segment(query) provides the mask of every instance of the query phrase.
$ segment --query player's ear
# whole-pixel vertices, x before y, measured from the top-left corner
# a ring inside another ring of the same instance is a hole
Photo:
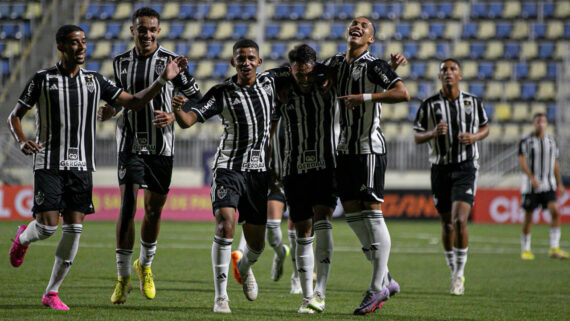
[[[261,65],[263,60],[262,59],[261,57],[258,57],[258,65]]]
[[[130,27],[130,31],[132,36],[135,36],[134,31],[134,26],[131,25]]]
[[[233,55],[230,61],[230,63],[232,67],[236,67],[236,65]]]
[[[57,44],[57,47],[58,51],[63,52],[63,48],[62,44]]]
[[[458,80],[462,80],[463,76],[461,69],[459,69],[458,76]]]

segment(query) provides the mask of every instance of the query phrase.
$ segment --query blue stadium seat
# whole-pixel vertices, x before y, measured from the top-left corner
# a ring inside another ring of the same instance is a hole
[[[281,20],[290,18],[289,17],[290,12],[290,8],[289,4],[276,4],[275,7],[275,11],[273,17],[275,19]]]
[[[394,36],[396,39],[409,38],[409,37],[411,30],[411,25],[408,23],[400,23],[396,25],[396,30]]]
[[[209,39],[213,38],[213,37],[216,32],[217,28],[217,24],[212,22],[207,22],[202,25],[202,30],[199,37],[205,39]]]
[[[214,66],[214,69],[211,75],[211,77],[216,78],[223,78],[227,74],[228,70],[229,67],[227,62],[216,62]]]
[[[88,6],[88,7],[84,14],[84,18],[89,19],[93,19],[98,17],[99,16],[100,6],[99,4],[90,3]]]
[[[208,48],[206,54],[206,58],[211,59],[215,59],[219,57],[222,51],[223,47],[222,43],[218,42],[211,42],[208,44]]]
[[[0,19],[5,19],[10,17],[11,10],[10,5],[9,3],[0,3]]]
[[[435,54],[437,58],[442,59],[450,56],[450,51],[449,44],[445,42],[438,42],[436,46],[436,52]]]
[[[443,38],[442,37],[445,31],[445,24],[440,22],[431,22],[429,26],[429,31],[428,36],[433,39]]]
[[[523,1],[522,5],[521,16],[524,18],[536,18],[537,16],[537,6],[536,2],[533,2]]]
[[[486,18],[487,16],[487,7],[486,3],[482,2],[474,2],[471,9],[471,17],[476,18]]]
[[[275,60],[280,59],[286,56],[287,46],[285,43],[274,43],[271,48],[271,50],[270,57]]]
[[[122,28],[122,23],[118,22],[111,22],[107,24],[106,34],[105,32],[104,38],[109,39],[114,39],[118,38]]]
[[[178,41],[175,46],[175,52],[180,55],[186,56],[190,50],[190,44],[186,41]]]
[[[353,16],[355,5],[351,3],[333,4],[335,3],[326,3],[323,12],[323,18],[328,19],[334,18],[343,19],[347,19]]]
[[[187,18],[195,19],[199,19],[203,18],[207,16],[210,10],[210,5],[208,4],[181,4],[179,8],[179,13],[178,18],[183,19],[189,19]]]
[[[19,27],[17,24],[13,23],[3,23],[0,27],[0,39],[11,38],[16,38],[19,31]]]
[[[12,5],[10,17],[13,19],[19,19],[23,18],[24,15],[27,7],[25,3],[16,3]]]
[[[478,70],[477,77],[481,79],[489,79],[493,76],[494,72],[494,63],[490,62],[480,62],[478,66]]]
[[[334,23],[331,27],[331,31],[329,35],[329,38],[334,39],[342,39],[345,37],[346,29],[346,24],[344,23]]]
[[[484,82],[471,82],[469,86],[469,92],[479,97],[483,97],[485,92],[485,86]]]
[[[542,59],[546,59],[551,58],[554,53],[555,47],[554,43],[552,42],[543,42],[545,43],[540,43],[539,46],[538,58]]]
[[[438,17],[441,18],[446,18],[450,17],[454,10],[453,3],[449,2],[444,2],[439,4]]]
[[[2,59],[1,62],[0,71],[2,75],[6,75],[10,74],[10,64],[8,59]]]
[[[542,2],[542,9],[543,17],[545,18],[549,18],[553,17],[555,9],[554,3],[550,2]]]
[[[101,62],[97,61],[91,61],[87,63],[86,64],[85,69],[99,72],[99,71],[101,67]]]
[[[126,51],[127,49],[127,44],[123,41],[116,41],[112,43],[111,56],[113,56],[113,57]]]
[[[557,63],[553,62],[551,62],[547,64],[547,67],[546,78],[551,79],[556,79],[557,75]]]
[[[197,9],[195,13],[194,18],[199,19],[201,19],[205,17],[209,14],[210,10],[210,4],[201,3],[203,4],[201,4],[196,5]]]
[[[178,18],[183,19],[191,18],[195,11],[195,9],[196,5],[192,4],[181,4],[179,7],[179,11]]]
[[[306,39],[310,38],[311,34],[313,30],[312,24],[308,23],[299,23],[298,26],[297,33],[295,37],[297,39]]]
[[[385,48],[383,43],[379,41],[375,41],[370,47],[370,51],[374,56],[381,57],[384,55]]]
[[[337,4],[333,3],[326,3],[323,9],[323,11],[322,18],[326,19],[330,19],[335,18],[335,14],[337,11]]]
[[[433,87],[431,83],[429,82],[420,82],[418,86],[418,90],[417,95],[419,99],[424,99],[433,94]]]
[[[437,8],[435,3],[425,3],[421,5],[421,17],[425,19],[426,18],[431,18],[429,19],[436,18],[437,18],[438,15],[436,14],[438,13]]]
[[[86,46],[86,50],[85,54],[86,58],[90,58],[92,55],[95,48],[96,43],[94,42],[88,42]]]
[[[386,18],[387,16],[388,9],[388,5],[384,3],[374,3],[372,7],[372,9],[371,18],[376,19],[382,18]]]
[[[545,23],[533,23],[532,26],[532,33],[534,34],[534,38],[540,39],[545,37],[547,27]]]
[[[156,11],[160,14],[162,14],[163,10],[163,5],[161,4],[151,4],[147,6],[149,7]]]
[[[194,75],[196,71],[197,67],[197,63],[193,62],[191,62],[189,61],[187,65],[188,69],[187,69],[190,74]]]
[[[110,19],[114,14],[116,9],[116,5],[114,4],[104,4],[103,6],[102,4],[99,13],[99,19]]]
[[[347,46],[346,42],[342,42],[338,44],[337,48],[337,52],[346,52],[347,50]]]
[[[420,107],[416,104],[412,104],[414,105],[410,105],[407,117],[406,117],[408,121],[414,121],[416,117],[417,111],[419,108]]]
[[[265,34],[268,39],[276,39],[280,32],[281,27],[280,24],[275,23],[271,23],[266,26],[266,30]]]
[[[396,18],[400,18],[402,15],[403,11],[403,7],[402,3],[393,3],[389,5],[388,16],[388,18],[394,19]]]
[[[489,119],[492,119],[494,115],[494,105],[490,104],[484,104],[484,108],[487,115]]]
[[[520,48],[520,44],[516,42],[509,42],[505,44],[504,49],[504,57],[508,59],[518,58],[519,56]]]
[[[414,59],[417,55],[419,50],[419,46],[417,42],[408,42],[404,44],[403,51],[407,59]]]
[[[226,15],[226,19],[231,20],[235,20],[240,19],[240,17],[242,13],[242,7],[240,4],[232,3],[230,4],[228,4],[227,9]],[[277,9],[276,12],[278,11]]]
[[[305,15],[306,9],[306,5],[301,3],[296,3],[291,5],[289,16],[290,19],[302,19]]]
[[[473,42],[471,43],[470,52],[470,58],[474,59],[478,59],[483,57],[483,56],[486,51],[486,44],[483,42]]]
[[[246,23],[235,23],[233,33],[231,37],[233,39],[238,39],[245,38],[249,30],[249,25]]]
[[[0,42],[0,56],[2,56],[2,54],[4,51],[6,47],[6,43],[2,42]]]
[[[524,62],[518,62],[516,63],[515,64],[514,70],[515,72],[515,78],[518,79],[522,79],[527,78],[529,71],[529,64]]]
[[[501,2],[491,2],[493,3],[489,3],[487,12],[486,16],[487,18],[491,18],[502,17],[504,6],[505,5]]]
[[[556,119],[557,113],[557,109],[556,104],[549,104],[547,108],[547,117],[548,121],[555,121]]]
[[[536,94],[537,90],[537,86],[536,83],[532,82],[526,82],[522,84],[521,89],[521,97],[519,97],[523,100],[529,100],[534,98]]]
[[[254,3],[247,3],[242,5],[243,9],[243,10],[241,18],[243,20],[248,20],[255,19],[257,15],[257,5]]]
[[[564,31],[564,38],[570,38],[570,24],[568,21],[566,24],[565,22]]]
[[[496,31],[495,38],[502,39],[506,39],[510,37],[512,30],[512,24],[507,22],[504,22],[496,24]]]
[[[166,37],[170,39],[179,39],[182,35],[184,31],[185,27],[185,24],[181,22],[173,22],[170,26],[170,30],[168,35]]]
[[[477,34],[478,28],[478,24],[473,22],[469,22],[471,23],[467,23],[463,24],[462,38],[475,38]]]
[[[424,78],[426,73],[427,67],[425,63],[423,62],[416,62],[412,64],[411,65],[411,69],[409,77],[413,79]]]
[[[21,32],[23,37],[26,38],[30,38],[31,36],[31,26],[29,21],[24,21],[21,25],[20,32]],[[23,27],[23,31],[22,29]]]

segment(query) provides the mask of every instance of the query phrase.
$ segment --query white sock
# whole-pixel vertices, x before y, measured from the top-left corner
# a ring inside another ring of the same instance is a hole
[[[281,220],[269,220],[268,218],[266,226],[266,238],[269,245],[273,248],[275,252],[279,257],[283,257],[286,253],[286,250],[282,243]]]
[[[257,251],[252,249],[248,246],[246,244],[246,247],[242,257],[238,262],[238,269],[241,276],[246,275],[252,265],[256,262],[263,251],[263,248],[261,251]]]
[[[214,236],[214,240],[212,246],[212,250],[211,254],[213,270],[214,281],[215,287],[215,299],[222,297],[227,297],[227,281],[231,256],[231,248],[233,239],[228,239]]]
[[[245,251],[246,245],[247,243],[244,235],[243,228],[242,230],[239,244],[238,245],[238,250],[242,252],[243,254]]]
[[[521,252],[528,251],[532,250],[531,249],[531,235],[530,233],[528,234],[521,233]]]
[[[156,241],[151,243],[145,242],[141,239],[140,242],[141,246],[140,248],[139,261],[142,267],[150,267],[152,263],[153,259],[155,255],[157,243]]]
[[[297,278],[299,277],[296,266],[296,249],[297,245],[296,240],[296,231],[294,230],[288,230],[288,235],[290,247],[290,254],[293,267],[293,275],[296,279]]]
[[[362,214],[364,224],[367,228],[370,241],[370,258],[371,256],[373,266],[372,277],[370,288],[373,292],[380,292],[384,286],[388,286],[387,282],[388,265],[387,265],[389,257],[391,245],[391,240],[390,235],[382,215],[382,211],[378,210],[366,210],[361,212]]]
[[[453,249],[455,253],[456,259],[456,266],[455,275],[461,278],[464,274],[464,268],[467,261],[467,256],[468,248],[463,249],[459,249],[454,247]]]
[[[300,238],[298,236],[297,241],[296,257],[297,261],[297,270],[299,274],[300,281],[304,297],[308,298],[313,296],[313,280],[314,260],[313,243],[314,237]]]
[[[316,237],[316,246],[315,253],[316,261],[317,279],[315,287],[315,292],[320,292],[324,297],[332,260],[333,252],[332,223],[327,220],[320,220],[314,223],[314,229]]]
[[[71,224],[62,226],[63,233],[55,253],[55,260],[50,280],[44,293],[54,292],[58,292],[60,286],[68,272],[78,251],[79,242],[82,231],[82,224]]]
[[[560,227],[551,227],[550,230],[550,248],[558,248],[561,235],[561,232]]]
[[[454,251],[446,251],[444,250],[445,259],[448,267],[450,269],[451,275],[454,275],[455,271],[455,262],[456,260]]]
[[[118,277],[127,277],[131,275],[131,260],[132,258],[133,250],[127,249],[118,249],[117,247],[116,252],[116,261],[117,267]]]
[[[345,213],[346,220],[349,225],[358,238],[361,244],[363,253],[364,253],[366,258],[370,261],[372,260],[369,248],[371,243],[368,235],[368,231],[364,223],[362,215],[359,211],[355,213]]]
[[[57,226],[51,226],[45,225],[38,223],[35,219],[28,224],[26,228],[19,236],[19,241],[22,245],[26,246],[33,242],[46,239],[55,233]]]

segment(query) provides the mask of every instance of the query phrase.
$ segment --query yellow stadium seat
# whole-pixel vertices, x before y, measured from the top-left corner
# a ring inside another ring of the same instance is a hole
[[[403,46],[401,42],[397,41],[391,41],[385,46],[384,57],[390,57],[390,53],[402,53],[403,51]]]
[[[520,97],[521,90],[520,85],[520,83],[516,81],[510,81],[505,84],[505,98],[508,99],[516,99]]]
[[[546,105],[545,103],[535,102],[531,104],[531,114],[533,115],[537,113],[545,113],[546,115],[547,109]]]
[[[529,24],[527,21],[523,20],[517,20],[513,25],[513,29],[511,33],[511,37],[514,39],[523,39],[528,37],[529,33]]]
[[[24,14],[24,18],[29,19],[33,19],[40,16],[42,14],[42,10],[41,5],[39,2],[31,2],[27,4],[26,11]]]
[[[202,60],[197,66],[196,73],[196,77],[204,79],[205,78],[209,78],[211,74],[213,71],[214,67],[212,62],[207,60]]]
[[[121,31],[119,34],[119,38],[123,40],[130,39],[132,39],[132,34],[130,30],[131,22],[129,21],[124,21],[122,25]]]
[[[503,56],[504,47],[503,46],[503,42],[501,41],[489,41],[487,44],[487,49],[485,53],[485,58],[490,59],[495,59]]]
[[[521,136],[520,130],[520,126],[517,124],[506,124],[504,128],[504,133],[501,140],[505,142],[512,142],[519,141]]]
[[[160,26],[161,29],[160,34],[163,35],[168,35],[170,32],[170,22],[166,21],[161,21]]]
[[[523,42],[521,50],[521,56],[527,59],[531,59],[536,57],[538,53],[538,46],[536,42],[532,41],[526,41],[528,42]]]
[[[113,15],[113,19],[115,20],[119,20],[126,19],[130,17],[133,10],[132,5],[131,3],[124,1],[126,2],[120,2],[117,6]]]
[[[318,53],[321,59],[324,59],[332,56],[336,54],[337,52],[337,46],[336,42],[328,41],[324,41],[321,45],[320,49]]]
[[[229,60],[230,59],[232,58],[233,54],[233,46],[234,42],[232,41],[226,41],[223,46],[222,51],[220,55],[220,58]]]
[[[166,19],[172,19],[177,17],[179,13],[180,9],[179,7],[179,3],[175,2],[167,2],[164,7],[163,11],[161,15],[161,18]]]
[[[199,22],[187,22],[185,26],[184,32],[181,38],[183,39],[187,39],[188,40],[196,38],[199,34],[202,28],[201,23]]]
[[[92,55],[93,58],[102,58],[109,57],[109,56],[111,52],[111,44],[109,41],[105,40],[101,40],[95,43],[95,48]]]
[[[495,35],[495,29],[496,31],[495,23],[491,21],[483,21],[479,23],[479,27],[478,31],[477,36],[480,39],[489,39],[494,37]]]
[[[453,21],[448,21],[445,26],[445,28],[443,36],[445,39],[455,39],[461,35],[461,23]]]
[[[419,2],[408,2],[404,4],[404,10],[403,8],[402,18],[408,20],[414,19],[419,17],[421,13],[421,6]]]
[[[434,57],[437,49],[436,47],[436,43],[432,41],[424,41],[420,43],[420,44],[418,53],[417,58],[422,59],[428,59]]]
[[[426,78],[431,79],[433,79],[438,82],[437,84],[439,87],[440,82],[438,78],[439,68],[440,64],[438,60],[431,60],[426,63]]]
[[[311,36],[312,39],[317,40],[326,39],[326,38],[330,33],[331,26],[329,22],[324,21],[320,21],[315,23],[313,30],[312,37]]]
[[[194,60],[199,59],[205,56],[207,49],[207,44],[203,41],[192,41],[190,51],[187,57]]]
[[[393,116],[394,110],[394,105],[392,104],[383,104],[382,106],[381,115],[381,119],[389,121],[394,120],[392,114]]]
[[[102,74],[104,76],[110,79],[113,79],[114,70],[113,67],[113,60],[111,59],[106,59],[102,62],[101,67],[101,68],[98,72]]]
[[[372,4],[369,2],[358,2],[356,5],[355,9],[354,14],[355,17],[364,16],[368,16],[372,11]]]
[[[540,82],[537,93],[536,97],[540,100],[552,100],[556,98],[556,88],[554,82],[550,81],[542,81],[544,82]]]
[[[322,3],[318,2],[311,2],[307,4],[307,6],[305,14],[305,18],[310,20],[320,18],[323,12],[323,7]]]
[[[416,40],[420,39],[424,39],[426,38],[429,31],[429,24],[425,21],[418,21],[413,24],[413,25],[411,33],[411,38]]]
[[[554,12],[554,16],[558,18],[568,18],[570,15],[570,2],[566,1],[557,1],[556,6],[556,8]]]
[[[497,61],[494,74],[494,78],[498,80],[502,80],[506,79],[510,77],[512,73],[512,63],[508,61]]]
[[[509,104],[507,103],[500,103],[495,106],[495,111],[494,116],[496,120],[501,122],[505,121],[510,120],[511,116],[511,109]]]
[[[559,41],[556,43],[555,50],[554,55],[553,55],[555,59],[564,59],[567,55],[570,49],[570,45],[567,42]]]
[[[2,56],[7,57],[12,57],[19,56],[21,53],[21,45],[20,41],[16,40],[11,40],[6,43],[6,48],[5,48],[3,53],[0,53]]]
[[[472,61],[464,61],[462,64],[461,71],[462,69],[463,77],[466,79],[470,79],[476,77],[476,76],[478,72],[478,66],[476,62]]]
[[[254,24],[252,22],[249,26],[247,36],[246,34],[246,38],[252,39],[256,39],[258,34],[258,28],[257,24]]]
[[[507,1],[504,6],[503,14],[503,18],[512,18],[519,17],[521,13],[521,5],[519,1]]]
[[[515,103],[514,105],[513,103],[512,114],[512,120],[522,122],[520,121],[525,121],[529,119],[530,115],[529,116],[529,111],[528,104],[526,103]]]
[[[395,25],[393,22],[389,21],[383,21],[379,24],[379,28],[376,34],[377,39],[379,40],[383,40],[390,39],[395,32]]]
[[[390,141],[398,137],[399,135],[399,125],[396,123],[391,122],[387,122],[382,125],[382,130],[385,137],[388,141]],[[384,117],[384,105],[383,107],[383,118],[387,120],[388,118]]]
[[[393,106],[392,115],[392,119],[397,120],[401,120],[405,119],[408,115],[409,111],[409,108],[408,103],[398,103],[391,106]]]
[[[86,36],[90,39],[100,39],[105,34],[106,30],[106,23],[104,22],[98,21],[92,23],[89,32],[90,33]]]
[[[297,23],[295,22],[286,22],[282,23],[280,32],[278,36],[278,39],[288,40],[293,38],[297,33]]]
[[[264,57],[269,57],[271,53],[271,45],[270,43],[266,43],[260,47],[261,55],[262,59]]]
[[[531,123],[526,123],[521,126],[521,135],[523,135],[534,132],[534,125]]]
[[[489,126],[489,134],[485,140],[488,141],[492,141],[494,142],[500,140],[503,135],[503,128],[500,124],[492,123]]]
[[[408,90],[409,95],[413,98],[417,96],[418,89],[418,85],[416,81],[410,81],[406,79],[405,85]],[[399,67],[397,71],[399,74],[400,68],[405,68],[409,69],[408,65],[403,67]]]
[[[503,94],[503,83],[499,81],[488,81],[486,85],[485,95],[484,98],[490,100],[495,100],[500,98]]]
[[[273,17],[273,16],[275,12],[275,8],[273,3],[267,3],[266,1],[265,8],[265,13],[266,17]]]
[[[547,25],[546,37],[549,39],[557,39],[561,38],[564,32],[564,25],[562,21],[549,21]]]
[[[398,67],[397,72],[398,76],[404,79],[408,77],[411,71],[411,69],[407,64],[406,66],[402,66]]]
[[[470,53],[470,47],[468,42],[464,41],[459,41],[454,44],[452,51],[453,53],[453,57],[454,57],[459,59],[467,57]]]
[[[542,61],[535,61],[530,64],[529,77],[531,79],[540,79],[546,76],[547,68],[546,62]]]
[[[159,44],[167,50],[173,52],[175,52],[176,48],[175,42],[170,40],[164,40]]]
[[[227,21],[223,21],[219,23],[218,27],[214,36],[214,38],[219,40],[224,39],[228,39],[233,33],[234,26],[232,22]]]
[[[203,92],[206,92],[219,83],[218,81],[212,80],[208,80],[204,82],[204,88]]]
[[[224,17],[226,15],[227,11],[227,7],[225,2],[214,2],[211,6],[208,16],[209,19],[220,19]]]
[[[397,137],[402,140],[409,140],[413,138],[413,128],[411,124],[406,122],[407,123],[401,123],[400,126],[400,131],[399,135],[401,136]]]
[[[455,6],[453,11],[452,13],[452,17],[458,19],[466,17],[469,17],[471,7],[469,2],[462,1],[460,2],[455,2]]]

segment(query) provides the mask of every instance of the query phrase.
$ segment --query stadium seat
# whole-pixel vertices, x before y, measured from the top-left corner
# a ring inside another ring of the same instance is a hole
[[[472,59],[477,59],[482,58],[484,54],[486,51],[486,44],[483,42],[472,42],[469,56]]]
[[[234,41],[227,41],[223,43],[223,47],[219,57],[224,60],[227,61],[233,57],[233,47]]]
[[[188,65],[188,72],[193,75],[195,75],[195,74],[197,67],[197,63],[190,61],[189,60],[187,67]]]
[[[406,79],[406,86],[408,90],[410,96],[412,100],[412,101],[417,98],[418,90],[418,83],[415,81],[413,81]],[[411,68],[407,66],[405,67],[402,68]]]
[[[93,58],[103,58],[110,57],[111,51],[111,44],[109,41],[105,40],[101,40],[95,43],[95,48],[93,52]]]
[[[232,22],[230,21],[222,21],[219,23],[213,38],[219,40],[224,40],[230,38],[230,37],[234,31],[234,26]]]
[[[530,63],[530,68],[529,73],[528,75],[530,79],[534,80],[538,80],[542,79],[546,76],[547,70],[547,66],[546,62],[542,61],[534,61]]]
[[[517,81],[510,81],[505,84],[505,98],[509,100],[516,99],[520,97],[521,90],[520,83]]]
[[[240,39],[246,37],[247,34],[249,30],[249,24],[245,23],[235,23],[233,28],[233,32],[231,36],[231,39],[236,39],[234,40]]]
[[[490,62],[480,62],[478,68],[477,77],[480,79],[487,79],[492,78],[492,76],[494,72],[494,63]]]
[[[495,106],[495,111],[494,115],[496,120],[500,122],[502,122],[507,121],[511,119],[511,108],[509,104],[507,103],[500,103]]]
[[[322,16],[323,12],[323,4],[319,2],[308,2],[305,15],[305,19],[310,20],[316,19]]]
[[[346,24],[344,23],[333,23],[330,31],[329,38],[334,39],[342,39],[345,37],[346,31]]]
[[[206,58],[211,59],[217,59],[221,53],[222,51],[222,43],[218,42],[209,42],[208,44],[208,48],[206,52]]]
[[[463,25],[462,38],[475,38],[476,34],[477,36],[478,28],[478,24],[473,22],[469,22],[464,24]]]
[[[355,8],[354,15],[355,17],[364,16],[369,16],[372,11],[373,13],[372,3],[368,2],[358,1]]]
[[[337,52],[337,44],[334,42],[330,41],[326,41],[321,43],[321,47],[319,52],[316,54],[318,54],[320,59],[325,59],[330,57],[336,54]]]
[[[426,64],[422,62],[416,62],[412,64],[411,63],[411,67],[410,78],[413,79],[424,78],[426,75]]]
[[[553,59],[554,58],[557,59],[563,59],[567,56],[569,48],[570,48],[568,43],[562,41],[558,41],[556,44],[556,46]]]
[[[381,40],[385,40],[389,39],[394,35],[396,28],[395,23],[394,23],[390,21],[382,21],[379,26],[379,30],[377,30],[376,37],[377,39]]]
[[[26,4],[22,3],[13,3],[11,9],[10,18],[13,19],[19,19],[23,18],[26,11]]]
[[[495,72],[493,76],[493,78],[497,79],[498,80],[502,80],[506,79],[510,77],[512,73],[512,63],[508,61],[498,61],[496,64]]]
[[[492,21],[483,21],[479,23],[479,26],[477,34],[477,38],[480,39],[489,39],[494,37],[496,32],[496,27],[494,22]]]
[[[211,61],[207,60],[202,60],[197,66],[196,72],[195,76],[198,78],[210,78],[211,75],[214,69],[213,63]]]
[[[556,3],[556,7],[555,11],[554,16],[558,18],[566,18],[570,17],[570,3],[567,1],[557,1]]]
[[[202,24],[202,29],[199,37],[203,39],[209,39],[213,38],[213,37],[216,32],[217,28],[217,24],[212,22],[204,22],[206,23]]]
[[[398,42],[389,42],[385,47],[385,49],[384,54],[380,54],[380,57],[382,57],[385,59],[389,59],[391,53],[402,53],[404,50],[402,43]]]
[[[482,82],[474,81],[469,84],[469,92],[479,97],[484,97],[485,91],[485,84]]]
[[[553,62],[549,62],[547,66],[546,77],[548,79],[556,79],[557,75],[557,63]]]
[[[86,45],[85,57],[88,59],[93,55],[93,53],[95,46],[95,42],[88,42]]]
[[[180,22],[175,22],[171,23],[169,32],[166,36],[167,38],[172,39],[180,39],[183,33],[184,33],[185,25],[184,23]]]
[[[501,39],[506,39],[510,38],[511,33],[512,29],[512,23],[503,22],[501,23],[496,24],[496,28],[495,37]]]
[[[529,25],[526,21],[522,20],[520,21],[516,21],[513,26],[512,32],[511,33],[511,37],[512,39],[521,40],[527,38],[529,35]]]
[[[375,56],[380,57],[387,59],[387,57],[383,57],[383,56],[385,52],[385,46],[383,42],[377,41],[376,40],[369,48],[370,52]]]
[[[521,16],[524,18],[536,18],[537,16],[537,6],[536,2],[532,1],[525,1],[522,3],[522,7]]]
[[[491,19],[495,18],[499,18],[502,17],[504,8],[504,4],[501,2],[492,2],[488,4],[488,7],[486,17]]]
[[[515,67],[514,68],[515,72],[514,75],[515,79],[523,79],[527,78],[529,70],[529,66],[528,63],[522,62],[517,62],[519,63],[515,63]]]
[[[403,49],[403,53],[408,60],[415,59],[418,53],[419,47],[417,42],[406,42],[404,45]]]
[[[346,52],[347,50],[347,44],[345,42],[342,42],[338,43],[337,47],[336,52]]]
[[[331,31],[331,26],[329,22],[324,21],[320,21],[315,23],[313,31],[311,38],[315,40],[327,39],[328,38]]]
[[[547,117],[548,121],[554,122],[556,120],[557,116],[557,109],[556,104],[550,104],[547,108]]]
[[[0,27],[0,39],[7,39],[5,38],[12,39],[17,39],[19,38],[18,34],[20,33],[18,24],[12,23],[3,23]]]
[[[513,103],[512,114],[512,120],[519,122],[528,121],[531,117],[531,116],[529,112],[528,104],[523,102]]]
[[[518,42],[509,42],[505,44],[504,51],[504,55],[506,59],[515,59],[519,57],[520,45]]]
[[[164,6],[163,11],[161,14],[161,19],[169,20],[173,19],[177,17],[180,10],[179,3],[175,2],[167,2]]]
[[[556,97],[556,87],[554,82],[550,81],[541,81],[539,85],[536,94],[536,98],[539,100],[554,100]]]
[[[26,11],[23,17],[26,19],[33,19],[38,17],[41,16],[42,12],[41,3],[37,2],[30,2],[28,3],[27,4]]]
[[[297,34],[297,29],[298,23],[296,22],[283,22],[281,26],[281,30],[278,36],[278,39],[285,40],[289,40],[294,38]]]
[[[408,121],[412,122],[415,120],[418,108],[419,108],[419,105],[415,104],[410,104],[408,114],[406,118]]]
[[[422,8],[419,2],[412,1],[408,1],[405,5],[403,10],[402,17],[403,19],[408,20],[412,20],[418,18],[422,12]]]
[[[101,69],[101,62],[96,60],[92,60],[94,61],[87,62],[85,66],[86,71],[87,70],[98,71]]]
[[[533,115],[537,113],[546,113],[547,111],[547,107],[545,103],[539,102],[533,102],[531,105],[531,114]]]
[[[206,55],[207,47],[206,42],[202,41],[192,41],[190,50],[188,55],[188,59],[189,58],[194,60],[202,58]]]
[[[432,83],[428,82],[420,82],[418,85],[418,87],[417,98],[421,99],[425,99],[434,93],[434,89]]]
[[[257,15],[257,4],[253,3],[246,3],[241,7],[243,8],[242,13],[240,19],[243,20],[249,20],[256,19]]]
[[[420,59],[425,59],[432,58],[435,56],[436,52],[436,43],[432,41],[424,41],[420,43],[419,51],[417,53],[417,57]]]
[[[471,9],[471,5],[467,2],[460,1],[462,2],[455,2],[455,5],[452,12],[451,17],[457,19],[461,19],[468,18],[470,14]]]
[[[175,47],[175,52],[180,55],[185,56],[187,56],[190,50],[190,44],[186,41],[177,41]]]
[[[275,43],[271,46],[271,50],[270,57],[275,60],[284,58],[287,54],[287,44],[283,43]]]
[[[90,3],[84,13],[83,17],[86,19],[91,19],[98,18],[100,10],[100,5],[95,3]]]
[[[445,24],[443,23],[437,22],[433,22],[429,24],[429,29],[428,34],[429,38],[434,39],[438,39],[443,38],[443,37],[445,30]]]
[[[536,39],[540,39],[545,37],[547,28],[547,25],[544,23],[533,23],[532,26],[532,37]]]
[[[211,6],[207,16],[208,19],[213,20],[221,19],[221,18],[226,16],[228,9],[225,2],[214,2]],[[237,10],[241,12],[241,6],[238,5]]]
[[[542,6],[542,17],[545,18],[550,18],[554,16],[554,10],[555,8],[554,3],[550,2],[543,2],[539,3],[539,6]]]
[[[295,39],[300,40],[309,39],[311,34],[313,30],[313,28],[312,24],[308,23],[300,23],[299,22],[297,31],[295,35]]]
[[[105,39],[117,39],[120,33],[122,26],[122,24],[118,22],[111,22],[107,24],[107,28],[105,33],[104,36]]]
[[[216,62],[214,66],[214,69],[211,75],[212,78],[224,78],[226,75],[228,71],[228,63],[226,62]]]
[[[160,44],[163,48],[167,50],[167,51],[174,52],[176,47],[176,42],[175,42],[171,40],[163,40]]]
[[[487,8],[487,4],[483,2],[474,2],[471,8],[471,17],[476,19],[481,18],[488,18],[487,14],[488,10]]]
[[[125,40],[130,39],[128,40],[132,40],[132,35],[130,29],[131,23],[127,21],[125,21],[122,26],[122,29],[119,35],[119,38]]]
[[[514,18],[519,16],[521,12],[521,6],[519,1],[514,0],[510,0],[505,3],[505,5],[503,13],[503,18]]]
[[[377,20],[375,19],[385,18],[387,17],[388,7],[388,5],[384,3],[374,3],[372,7],[371,18]]]
[[[394,36],[395,39],[408,39],[411,31],[411,25],[407,23],[398,23],[396,26],[396,30]]]
[[[413,24],[412,30],[410,34],[411,39],[417,40],[426,38],[429,32],[429,23],[428,23],[424,21],[418,21]]]
[[[538,54],[538,46],[536,42],[532,41],[528,41],[522,43],[521,57],[528,59],[531,59],[535,58]]]
[[[83,30],[86,32],[86,36],[90,39],[98,39],[102,37],[103,37],[106,32],[106,23],[101,21],[96,21],[92,23],[91,22],[88,34],[86,30]]]
[[[101,67],[99,70],[100,73],[104,76],[108,78],[113,78],[114,69],[113,68],[113,60],[111,59],[106,59],[101,62]]]
[[[551,39],[557,40],[563,36],[564,34],[564,24],[560,21],[549,21],[547,25],[546,36],[546,38]]]
[[[293,3],[295,4],[291,4],[288,16],[287,18],[289,19],[296,20],[301,19],[304,17],[307,10],[306,5],[302,3]]]
[[[487,115],[489,119],[493,119],[494,117],[494,115],[495,109],[493,104],[484,104],[484,108]]]
[[[402,120],[407,118],[409,111],[408,104],[406,103],[396,103],[398,104],[393,104],[392,117],[393,120]]]
[[[446,42],[438,42],[436,46],[436,50],[435,57],[439,59],[443,59],[450,56],[450,51],[449,44]]]
[[[487,48],[485,54],[484,53],[484,58],[489,59],[496,59],[500,57],[503,57],[504,50],[503,49],[503,42],[501,41],[489,41],[487,44]]]
[[[504,127],[504,131],[502,137],[501,136],[501,141],[508,142],[514,142],[519,140],[521,136],[520,127],[518,124],[506,124]]]
[[[115,4],[109,3],[104,4],[100,5],[100,9],[98,15],[98,19],[111,19],[115,13],[116,8]]]
[[[455,39],[461,35],[462,25],[461,23],[453,21],[447,21],[446,24],[445,31],[443,37],[446,39]]]
[[[420,15],[423,19],[433,19],[438,17],[438,9],[435,3],[431,2],[427,3],[425,3],[421,4]]]
[[[269,39],[277,39],[278,36],[280,32],[281,26],[280,24],[274,23],[269,23],[266,27],[265,36]]]
[[[111,54],[113,57],[122,53],[126,51],[127,50],[127,46],[125,42],[121,41],[114,41],[112,45]],[[182,53],[180,54],[184,55],[187,53]]]
[[[532,82],[526,82],[522,84],[521,90],[521,94],[520,99],[525,100],[527,100],[534,99],[537,93],[537,87],[536,83]]]
[[[555,47],[553,42],[544,42],[539,44],[538,54],[538,58],[543,59],[549,59],[553,57]]]

